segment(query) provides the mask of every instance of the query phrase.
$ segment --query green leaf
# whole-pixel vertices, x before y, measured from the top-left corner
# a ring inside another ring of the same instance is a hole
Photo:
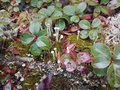
[[[43,15],[46,17],[49,15],[47,11],[49,11],[45,8],[43,8],[39,10],[38,13],[38,14]]]
[[[96,17],[100,14],[101,10],[99,6],[97,6],[94,10],[93,15]]]
[[[45,26],[48,27],[52,26],[52,19],[50,18],[46,18],[45,21]]]
[[[95,28],[100,26],[101,24],[101,20],[97,18],[95,18],[92,22],[92,27]]]
[[[87,5],[85,2],[82,2],[78,4],[77,8],[78,8],[80,13],[81,13],[86,9]]]
[[[97,30],[90,30],[89,33],[89,38],[94,41],[95,40],[98,38],[98,34]]]
[[[73,6],[69,5],[67,6],[66,6],[63,8],[63,12],[67,15],[71,16],[75,14],[75,8]]]
[[[120,62],[116,64],[114,63],[110,65],[107,71],[107,79],[110,86],[115,88],[119,88],[120,86]]]
[[[115,59],[120,60],[120,44],[116,45],[113,52]]]
[[[51,41],[48,37],[44,36],[40,36],[42,37],[38,37],[38,39],[36,41],[36,45],[42,50],[49,50],[50,49],[52,45]]]
[[[79,17],[77,16],[72,16],[70,19],[71,22],[77,23],[79,21]]]
[[[109,13],[109,9],[107,7],[103,6],[101,6],[100,9],[102,13],[107,14]]]
[[[49,6],[47,9],[48,16],[51,16],[52,14],[55,10],[55,6]]]
[[[91,48],[91,52],[95,59],[92,63],[92,66],[95,68],[101,68],[99,69],[105,68],[110,64],[111,56],[109,48],[104,44],[102,43],[95,43]]]
[[[36,7],[37,7],[38,0],[31,0],[31,6]]]
[[[82,20],[79,22],[79,26],[83,29],[90,29],[90,22],[87,20]]]
[[[47,35],[47,30],[45,28],[44,30],[40,30],[37,35],[38,37]]]
[[[66,25],[65,26],[65,21],[63,19],[59,19],[55,25],[55,27],[59,28],[59,30],[64,30]]]
[[[0,36],[4,35],[3,34],[3,31],[0,27]]]
[[[60,17],[64,14],[60,11],[59,10],[55,10],[52,15],[51,17],[54,17],[52,18],[56,17]]]
[[[9,2],[9,0],[0,0],[4,2]]]
[[[20,36],[21,42],[25,45],[26,45],[30,43],[34,40],[34,38],[32,34],[24,33]]]
[[[109,1],[110,0],[101,0],[100,4],[107,4]]]
[[[37,3],[37,7],[40,8],[42,6],[43,2],[42,1],[38,1]]]
[[[31,33],[36,35],[39,31],[40,29],[40,23],[36,21],[34,21],[30,22],[30,24],[29,29]]]
[[[41,51],[38,46],[35,44],[35,43],[31,45],[29,51],[30,49],[31,54],[35,56],[39,56],[41,53]]]
[[[88,38],[88,35],[89,31],[87,30],[84,30],[80,31],[80,38],[84,39]]]
[[[97,2],[90,0],[86,0],[86,2],[89,4],[87,5],[96,6],[99,4]]]
[[[101,69],[93,68],[93,72],[96,74],[98,75],[96,76],[103,76],[107,74],[107,68]]]

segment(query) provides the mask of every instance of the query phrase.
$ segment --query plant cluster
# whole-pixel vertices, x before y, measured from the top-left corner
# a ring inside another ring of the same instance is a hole
[[[120,6],[120,1],[118,0],[111,0],[113,1],[105,0],[25,0],[27,1],[21,0],[12,0],[14,1],[6,0],[1,0],[1,4],[6,4],[10,3],[9,9],[7,11],[3,10],[0,10],[0,37],[4,36],[5,32],[4,31],[5,26],[11,23],[13,23],[9,26],[13,26],[11,30],[10,35],[17,32],[17,35],[16,35],[11,39],[16,40],[26,46],[30,46],[29,48],[29,52],[35,57],[42,57],[43,53],[43,52],[47,52],[47,54],[51,57],[47,59],[54,61],[52,62],[54,63],[58,63],[60,67],[66,68],[65,69],[69,72],[73,72],[77,70],[81,72],[85,72],[89,65],[93,70],[93,72],[99,76],[106,76],[109,84],[113,87],[117,88],[120,87],[120,43],[115,46],[108,46],[105,44],[104,31],[107,26],[107,21],[106,17],[107,17],[112,14],[113,11],[115,11],[115,8]],[[11,20],[10,21],[11,15],[10,17],[9,12],[13,12],[13,16]],[[26,3],[25,11],[23,7]],[[19,15],[17,14],[21,11],[23,11]],[[14,21],[17,20],[16,24]]]

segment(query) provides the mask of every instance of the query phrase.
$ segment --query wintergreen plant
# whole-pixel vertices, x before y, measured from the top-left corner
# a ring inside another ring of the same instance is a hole
[[[120,44],[119,44],[115,46],[113,51],[110,51],[109,46],[108,48],[105,44],[101,43],[95,43],[91,48],[91,52],[95,59],[92,63],[93,69],[94,67],[94,72],[99,76],[107,75],[107,79],[109,84],[110,84],[110,86],[118,88],[119,86],[120,88]]]
[[[47,32],[47,30],[40,30],[40,23],[36,21],[34,21],[30,23],[29,29],[30,33],[24,33],[20,36],[21,40],[21,42],[25,45],[31,44],[29,45],[31,45],[29,51],[30,49],[31,54],[33,54],[35,56],[39,56],[40,55],[42,50],[49,50],[51,48],[52,44],[51,40],[46,36]]]
[[[98,37],[98,33],[100,32],[99,29],[101,26],[101,20],[97,18],[95,18],[92,22],[91,24],[88,20],[81,20],[79,23],[80,28],[84,29],[81,31],[80,32],[80,38],[85,39],[89,37],[91,40],[95,41]]]

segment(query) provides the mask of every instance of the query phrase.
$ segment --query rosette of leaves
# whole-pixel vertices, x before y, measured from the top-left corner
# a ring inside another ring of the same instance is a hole
[[[80,28],[84,29],[81,31],[80,32],[80,38],[85,39],[89,37],[91,40],[95,41],[98,37],[98,33],[100,32],[99,29],[101,26],[101,20],[97,18],[95,18],[92,22],[91,24],[88,20],[81,20],[79,23]]]
[[[88,4],[88,5],[96,7],[95,8],[93,12],[93,15],[96,16],[97,16],[101,13],[108,14],[109,12],[109,7],[108,9],[107,5],[109,2],[109,0],[100,0],[100,2],[98,2],[94,0],[85,0]]]
[[[68,21],[69,21],[68,17],[67,16],[63,16],[63,14],[61,10],[61,9],[58,8],[52,5],[48,6],[47,8],[43,8],[39,10],[37,17],[40,22],[44,25],[45,25],[45,29],[47,26],[47,29],[51,30],[53,25],[53,21],[55,20],[64,19]],[[66,22],[64,21],[63,21],[64,23]]]
[[[95,43],[91,48],[91,52],[95,59],[92,63],[93,69],[94,67],[94,72],[99,76],[107,75],[107,79],[109,84],[110,84],[111,87],[115,87],[116,88],[120,87],[120,44],[119,44],[116,46],[115,47],[113,51],[113,58],[110,52],[110,50],[105,44],[101,43]]]
[[[85,2],[81,2],[78,4],[72,5],[68,5],[64,7],[63,6],[63,10],[64,14],[70,16],[70,21],[73,23],[78,23],[80,19],[80,18],[84,13],[85,9],[87,8],[87,4]]]
[[[29,51],[30,49],[31,54],[33,54],[35,56],[39,56],[41,54],[42,50],[49,50],[51,48],[52,44],[50,39],[46,36],[47,32],[47,30],[40,30],[40,23],[36,21],[32,21],[30,24],[29,29],[30,33],[24,33],[20,36],[21,42],[25,45],[31,44],[29,45],[31,45]]]

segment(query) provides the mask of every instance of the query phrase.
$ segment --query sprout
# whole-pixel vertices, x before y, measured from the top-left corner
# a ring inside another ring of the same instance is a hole
[[[58,27],[54,27],[55,33],[56,34],[54,34],[56,38],[56,42],[58,42],[59,34],[60,28]]]
[[[53,55],[53,60],[55,61],[56,60],[55,53],[54,51],[51,51],[52,57]]]
[[[61,39],[63,39],[63,35],[60,35],[59,43],[60,41],[61,43]]]
[[[55,54],[56,57],[57,55],[57,48],[54,48]]]

